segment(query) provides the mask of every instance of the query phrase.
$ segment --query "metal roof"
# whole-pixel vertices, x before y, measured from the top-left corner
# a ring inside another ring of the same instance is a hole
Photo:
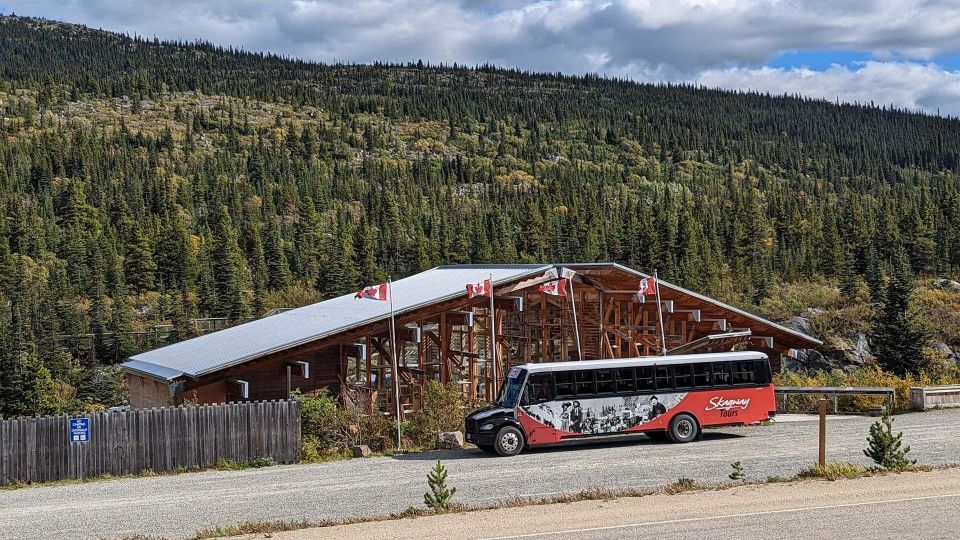
[[[197,377],[245,362],[269,354],[290,348],[389,317],[389,302],[366,299],[358,300],[353,293],[253,321],[132,356],[122,367],[127,370],[170,381],[182,376]],[[553,269],[552,265],[462,265],[437,267],[393,282],[394,308],[397,315],[423,306],[464,296],[466,284],[481,281],[492,275],[494,286],[542,274]]]
[[[649,365],[667,365],[693,363],[708,361],[732,361],[765,360],[769,357],[765,353],[754,351],[739,351],[735,352],[724,352],[693,354],[669,356],[652,356],[605,360],[590,360],[589,362],[575,361],[539,363],[521,365],[515,367],[524,368],[530,372],[561,371],[589,369],[616,368]]]
[[[172,380],[182,376],[197,377],[237,365],[262,356],[328,337],[341,332],[385,319],[389,316],[389,302],[355,299],[353,293],[343,296],[284,312],[133,356],[122,366],[126,370],[166,380]],[[482,281],[492,274],[494,286],[540,275],[556,277],[562,268],[579,269],[611,269],[642,278],[648,275],[615,263],[575,263],[571,264],[458,265],[440,266],[394,282],[394,305],[397,315],[432,304],[465,296],[465,284]],[[730,311],[812,344],[823,344],[820,340],[670,283],[660,280],[662,286]]]

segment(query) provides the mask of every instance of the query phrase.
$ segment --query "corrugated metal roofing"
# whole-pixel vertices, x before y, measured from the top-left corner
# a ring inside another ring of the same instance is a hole
[[[322,302],[291,310],[133,356],[123,367],[128,370],[168,380],[183,376],[196,377],[236,365],[261,356],[290,348],[389,317],[389,302],[366,299],[360,300],[349,294]],[[553,265],[460,265],[438,267],[393,282],[395,312],[399,314],[434,303],[465,296],[465,285],[483,280],[492,275],[494,286],[553,270]]]

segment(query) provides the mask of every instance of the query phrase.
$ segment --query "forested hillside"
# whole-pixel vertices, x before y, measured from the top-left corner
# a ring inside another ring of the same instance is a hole
[[[890,296],[905,295],[926,319],[940,323],[916,330],[949,346],[960,345],[957,293],[925,287],[913,294],[913,280],[956,275],[960,269],[960,121],[900,111],[680,86],[646,85],[611,79],[529,73],[489,67],[405,65],[325,65],[192,43],[145,40],[37,19],[0,16],[0,226],[0,415],[47,413],[122,403],[114,365],[136,351],[190,336],[198,330],[356,290],[358,286],[449,262],[617,261],[738,305],[782,320],[815,303],[814,330],[842,341],[868,331]]]

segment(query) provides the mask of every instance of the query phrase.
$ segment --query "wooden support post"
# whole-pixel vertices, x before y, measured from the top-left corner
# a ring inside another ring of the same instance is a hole
[[[819,448],[818,463],[821,469],[826,469],[826,426],[827,404],[827,400],[822,398],[819,402]]]

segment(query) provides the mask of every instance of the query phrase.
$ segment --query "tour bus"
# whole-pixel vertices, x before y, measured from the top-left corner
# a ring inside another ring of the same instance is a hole
[[[704,427],[753,424],[767,420],[775,414],[775,400],[768,358],[764,353],[746,351],[606,360],[526,364],[511,368],[496,404],[466,416],[466,439],[483,450],[505,456],[517,455],[523,448],[593,438],[614,437],[642,433],[654,439],[685,443],[698,439]]]

